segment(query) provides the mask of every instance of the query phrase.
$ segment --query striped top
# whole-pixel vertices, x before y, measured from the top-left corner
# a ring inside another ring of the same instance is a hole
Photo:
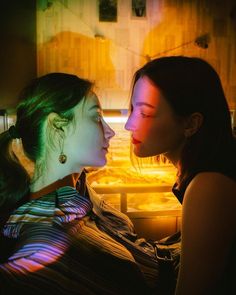
[[[75,188],[68,186],[60,188],[55,191],[25,203],[14,211],[3,228],[3,235],[16,241],[14,252],[5,263],[0,264],[0,294],[10,294],[17,290],[21,291],[25,294],[79,294],[83,295],[90,294],[154,294],[158,287],[158,265],[153,247],[146,240],[137,238],[132,223],[128,217],[108,204],[87,185],[86,196],[80,195]]]

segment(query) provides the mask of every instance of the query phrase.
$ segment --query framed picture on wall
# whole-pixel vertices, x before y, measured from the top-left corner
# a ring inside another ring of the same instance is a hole
[[[132,9],[132,18],[134,18],[139,19],[146,18],[146,0],[133,0],[131,1]]]
[[[99,21],[102,22],[117,22],[117,0],[99,0]]]

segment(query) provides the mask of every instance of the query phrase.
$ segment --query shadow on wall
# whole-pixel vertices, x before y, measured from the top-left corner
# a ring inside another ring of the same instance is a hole
[[[160,22],[151,29],[148,33],[144,39],[143,46],[143,50],[142,54],[146,56],[148,60],[164,56],[175,55],[190,55],[193,53],[199,56],[199,51],[195,44],[194,46],[194,41],[199,34],[202,34],[202,32],[198,33],[198,29],[197,14],[192,12],[196,8],[194,3],[190,4],[186,4],[179,6],[176,5],[163,7],[160,11]]]
[[[115,69],[110,57],[110,41],[106,39],[92,38],[81,34],[68,31],[63,31],[53,37],[47,42],[42,44],[38,44],[38,76],[51,72],[62,72],[75,74],[80,77],[94,81],[99,89],[108,88],[117,88],[115,76]]]
[[[220,6],[216,7],[213,3],[209,2],[207,6],[197,2],[182,3],[181,5],[174,5],[175,0],[172,5],[166,6],[160,11],[161,17],[160,23],[152,28],[145,37],[143,44],[142,55],[146,56],[146,61],[163,56],[178,55],[193,56],[202,58],[209,62],[216,70],[220,76],[229,106],[232,110],[236,108],[236,91],[235,76],[236,72],[235,53],[236,44],[235,25],[235,6],[230,10],[232,0],[229,0],[226,11],[222,10]],[[216,17],[216,11],[221,16],[221,20]]]

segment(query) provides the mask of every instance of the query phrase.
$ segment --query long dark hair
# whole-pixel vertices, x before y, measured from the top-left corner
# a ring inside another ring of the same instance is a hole
[[[186,117],[195,112],[200,112],[203,116],[203,123],[198,132],[188,139],[186,144],[183,149],[180,161],[179,182],[187,179],[190,175],[205,170],[214,171],[220,171],[235,177],[236,172],[236,145],[232,130],[230,113],[219,76],[212,66],[201,58],[178,56],[172,56],[155,59],[149,62],[136,72],[134,76],[134,85],[139,78],[146,75],[160,90],[172,108],[177,117],[182,118]]]
[[[48,115],[53,112],[57,113],[61,117],[67,119],[67,121],[72,121],[74,117],[73,109],[87,94],[90,90],[92,86],[91,82],[80,78],[74,75],[62,73],[51,73],[35,79],[21,92],[19,99],[19,104],[17,108],[17,116],[15,126],[15,131],[21,139],[24,151],[28,158],[34,162],[41,157],[44,144],[42,138],[43,132],[42,132],[45,121]],[[30,177],[25,169],[21,164],[11,148],[12,136],[8,130],[0,134],[0,204],[1,212],[6,211],[16,206],[27,194],[29,190]]]

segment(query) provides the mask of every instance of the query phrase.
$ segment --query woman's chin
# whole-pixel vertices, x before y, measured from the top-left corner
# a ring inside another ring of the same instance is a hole
[[[134,147],[134,152],[135,156],[142,158],[144,157],[148,157],[148,155],[145,155],[147,154],[143,151],[139,149],[135,148]]]
[[[136,156],[142,158],[152,157],[157,155],[160,154],[158,150],[156,149],[154,150],[145,148],[143,145],[142,148],[139,146],[134,146],[133,151],[133,152],[135,155]]]
[[[106,157],[105,159],[100,159],[99,161],[95,162],[93,166],[100,167],[102,167],[106,165],[107,163]]]

